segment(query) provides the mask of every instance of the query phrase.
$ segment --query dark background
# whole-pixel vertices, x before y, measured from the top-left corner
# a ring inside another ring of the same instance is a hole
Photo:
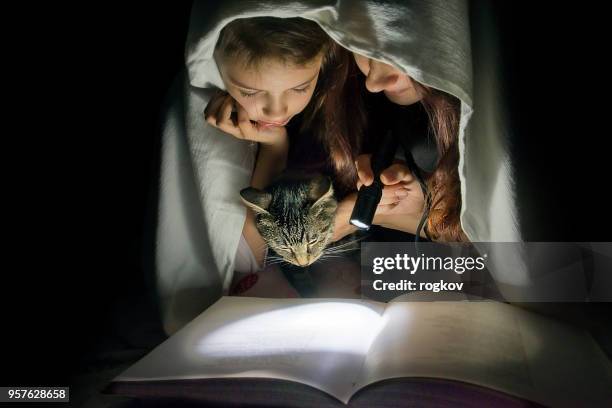
[[[22,10],[3,14],[17,23],[3,34],[10,56],[4,63],[12,72],[5,76],[5,89],[11,90],[2,154],[5,205],[2,295],[2,345],[0,349],[2,385],[66,385],[77,374],[111,362],[100,362],[104,350],[115,347],[120,334],[145,328],[151,334],[159,328],[152,305],[147,300],[146,266],[151,254],[151,216],[155,214],[156,184],[159,156],[158,118],[165,93],[176,73],[181,69],[190,2],[178,2],[129,4],[125,3],[72,6],[27,6]],[[502,71],[514,134],[518,184],[523,222],[534,227],[525,232],[526,239],[534,241],[610,241],[607,194],[610,158],[604,142],[609,138],[609,104],[598,72],[600,61],[590,48],[603,38],[604,25],[597,23],[602,11],[552,3],[478,1],[476,7],[492,6],[500,32]]]

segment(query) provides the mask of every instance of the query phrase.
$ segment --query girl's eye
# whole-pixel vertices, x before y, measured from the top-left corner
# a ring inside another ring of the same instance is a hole
[[[302,88],[297,89],[299,88],[294,88],[293,90],[298,93],[303,93],[307,92],[307,91],[310,87],[310,85],[307,86]]]
[[[251,97],[257,94],[257,92],[251,93],[247,93],[243,91],[240,91],[241,96],[246,97]]]

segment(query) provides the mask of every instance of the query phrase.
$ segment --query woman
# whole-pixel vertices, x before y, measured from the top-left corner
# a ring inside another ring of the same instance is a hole
[[[385,186],[382,199],[373,221],[375,225],[412,234],[416,234],[421,219],[427,215],[427,231],[434,241],[468,241],[467,237],[461,227],[459,219],[461,204],[458,165],[459,100],[449,94],[424,86],[413,80],[406,74],[391,65],[354,53],[355,62],[358,68],[365,76],[365,88],[372,93],[383,93],[388,101],[394,104],[407,107],[419,103],[422,109],[418,114],[427,115],[427,127],[424,131],[430,133],[435,141],[438,159],[433,172],[425,174],[427,189],[429,196],[429,210],[419,182],[406,163],[395,163],[381,174],[381,180]],[[336,240],[356,229],[347,222],[354,204],[355,196],[350,196],[341,203],[336,223],[337,227]],[[357,185],[358,189],[362,184],[370,185],[373,181],[369,154],[360,154],[355,161],[359,179]],[[380,110],[381,100],[369,108],[378,106]],[[370,130],[369,137],[374,137],[375,130]],[[386,121],[395,120],[387,114]],[[392,111],[401,115],[402,111]]]

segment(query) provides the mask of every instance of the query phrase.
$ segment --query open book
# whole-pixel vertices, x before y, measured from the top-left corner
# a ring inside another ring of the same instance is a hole
[[[223,297],[199,316],[112,381],[116,383],[161,380],[241,377],[248,378],[273,378],[305,384],[323,391],[346,403],[361,388],[385,379],[403,377],[443,378],[475,384],[549,406],[604,406],[612,400],[612,367],[608,359],[587,332],[503,303],[493,302],[396,302],[384,303],[355,299],[278,299],[235,297]]]

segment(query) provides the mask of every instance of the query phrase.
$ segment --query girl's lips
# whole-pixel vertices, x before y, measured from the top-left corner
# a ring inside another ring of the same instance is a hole
[[[262,127],[279,127],[283,126],[287,124],[289,120],[287,120],[283,122],[271,122],[261,121],[257,121],[258,125]]]

